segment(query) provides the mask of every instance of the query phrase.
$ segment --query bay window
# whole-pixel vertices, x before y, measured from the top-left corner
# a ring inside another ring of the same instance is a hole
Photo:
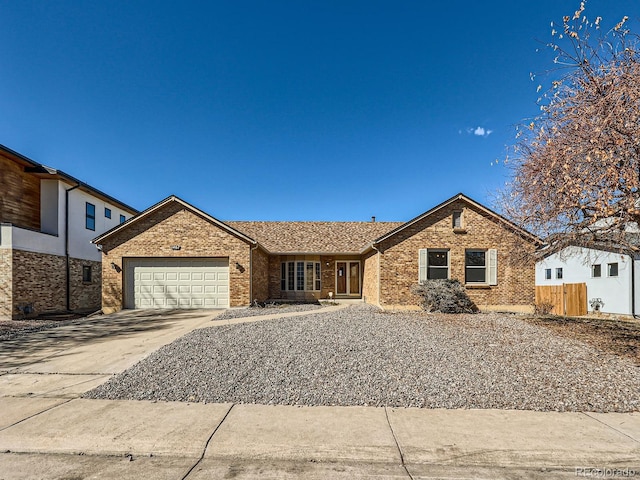
[[[321,291],[321,269],[320,262],[308,261],[290,261],[281,263],[281,291]]]

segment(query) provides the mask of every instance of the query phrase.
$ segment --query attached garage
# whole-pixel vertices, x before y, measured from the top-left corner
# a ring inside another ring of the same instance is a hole
[[[249,305],[254,297],[264,301],[268,294],[267,281],[262,281],[255,289],[251,279],[254,271],[253,257],[261,259],[265,254],[259,253],[259,243],[227,224],[216,219],[176,197],[171,196],[93,240],[102,252],[102,312],[113,313],[123,308],[190,309],[225,308]],[[260,269],[265,262],[258,262],[256,269]],[[267,278],[267,272],[264,268],[263,277]]]
[[[125,285],[125,308],[193,309],[202,308],[229,308],[229,258],[128,258],[124,261]]]

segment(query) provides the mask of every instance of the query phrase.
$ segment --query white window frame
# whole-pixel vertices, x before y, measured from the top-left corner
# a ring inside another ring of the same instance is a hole
[[[555,278],[558,279],[563,279],[564,277],[563,267],[556,267],[555,272]]]
[[[450,250],[441,248],[432,248],[428,249],[419,249],[419,276],[418,280],[420,284],[421,283],[429,279],[429,253],[447,253],[447,263],[446,267],[443,266],[433,266],[430,268],[444,269],[446,268],[447,274],[446,278],[449,279],[450,277]]]
[[[602,276],[602,265],[600,264],[593,264],[591,267],[591,277],[594,278],[601,278]],[[598,275],[595,275],[595,270],[597,266],[599,270]]]
[[[618,277],[619,275],[619,266],[618,262],[612,262],[607,264],[607,276],[613,278]],[[615,275],[612,275],[611,273],[611,269],[613,265],[615,265],[616,271]]]
[[[286,290],[289,291],[293,291],[295,290],[296,278],[295,262],[293,261],[288,261],[287,264],[287,285]]]
[[[545,268],[544,275],[545,280],[551,280],[552,278],[552,269],[550,268]]]
[[[321,290],[321,262],[317,261],[298,260],[286,261],[281,262],[281,291],[307,291],[316,292]]]
[[[497,277],[497,249],[476,249],[472,248],[470,249],[465,249],[464,260],[465,284],[470,285],[485,285],[494,286],[498,284]],[[467,252],[485,252],[485,262],[484,266],[467,266],[466,258]],[[467,281],[467,268],[484,268],[485,272],[484,281],[478,282],[471,282]]]

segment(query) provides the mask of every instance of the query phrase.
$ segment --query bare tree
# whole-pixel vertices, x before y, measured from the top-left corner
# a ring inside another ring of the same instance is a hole
[[[602,27],[602,19],[598,17],[592,21],[585,16],[585,1],[572,16],[564,17],[562,25],[552,26],[552,42],[548,45],[555,53],[554,80],[549,90],[539,100],[541,114],[519,128],[516,143],[507,163],[511,171],[511,179],[498,195],[498,208],[517,224],[561,247],[570,244],[588,245],[604,241],[626,248],[636,246],[628,232],[640,223],[640,55],[638,51],[638,37],[627,29],[628,16],[606,32]]]

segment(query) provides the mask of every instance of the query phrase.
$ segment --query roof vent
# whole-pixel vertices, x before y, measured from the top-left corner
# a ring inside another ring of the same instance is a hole
[[[371,222],[375,222],[376,221],[376,217],[374,216],[371,217]]]

